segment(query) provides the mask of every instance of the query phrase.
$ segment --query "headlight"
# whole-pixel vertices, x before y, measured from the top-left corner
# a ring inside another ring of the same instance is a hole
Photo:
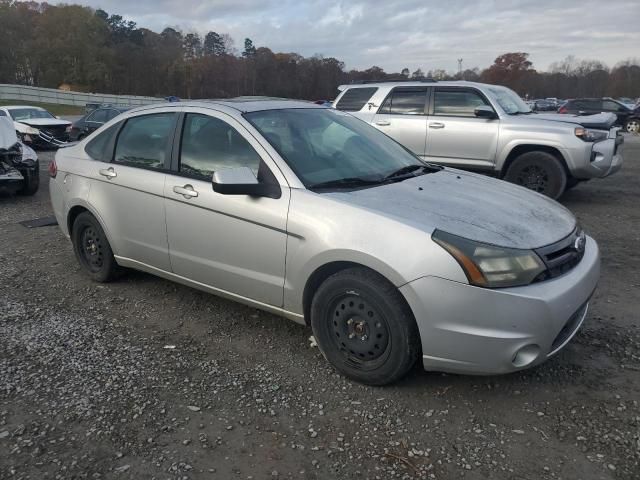
[[[609,132],[601,130],[588,129],[581,127],[577,127],[574,131],[576,136],[586,142],[596,142],[604,140],[608,138]]]
[[[470,240],[438,230],[432,234],[432,239],[450,253],[458,262],[464,271],[470,283],[477,286],[492,288],[521,286],[530,284],[535,278],[546,270],[545,265],[535,252],[528,250],[499,247]]]
[[[39,130],[33,127],[29,126],[25,126],[19,130],[18,129],[18,133],[32,135],[37,135],[40,133]]]

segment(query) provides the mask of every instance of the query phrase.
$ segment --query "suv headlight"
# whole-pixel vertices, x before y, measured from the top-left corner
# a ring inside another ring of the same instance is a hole
[[[546,270],[545,265],[535,252],[531,250],[517,249],[500,247],[470,240],[443,231],[437,230],[432,235],[433,240],[450,253],[458,262],[472,285],[490,288],[523,286],[531,283],[535,278]]]
[[[586,142],[596,142],[604,140],[608,138],[609,132],[601,130],[589,129],[581,127],[577,127],[574,131],[576,136]]]

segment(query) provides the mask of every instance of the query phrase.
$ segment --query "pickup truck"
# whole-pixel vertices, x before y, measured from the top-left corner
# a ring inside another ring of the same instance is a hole
[[[403,145],[425,161],[489,174],[557,199],[567,190],[586,180],[605,177],[619,170],[623,162],[621,147],[623,140],[621,129],[614,126],[617,116],[607,113],[584,116],[533,112],[517,94],[506,87],[472,82],[425,80],[421,81],[367,82],[339,86],[340,93],[332,107],[348,112],[371,124]]]

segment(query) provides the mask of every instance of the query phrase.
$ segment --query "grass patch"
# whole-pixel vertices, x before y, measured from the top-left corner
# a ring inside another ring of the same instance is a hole
[[[27,105],[40,107],[45,109],[54,115],[58,116],[69,115],[84,115],[85,111],[85,107],[81,106],[66,105],[32,102],[21,100],[10,100],[0,99],[0,106],[11,105]]]

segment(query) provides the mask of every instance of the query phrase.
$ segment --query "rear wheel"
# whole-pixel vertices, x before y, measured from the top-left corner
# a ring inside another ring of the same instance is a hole
[[[352,268],[335,273],[322,284],[314,296],[311,308],[311,323],[316,341],[327,360],[342,374],[361,383],[372,385],[384,385],[398,380],[404,376],[417,360],[420,350],[420,337],[412,312],[395,286],[376,273],[365,268]]]
[[[31,170],[23,170],[22,173],[24,179],[22,188],[17,192],[21,195],[32,196],[38,191],[39,185],[40,174],[39,173],[39,164],[40,163],[36,162],[35,169]]]
[[[543,194],[554,199],[559,198],[566,189],[567,181],[567,174],[563,166],[557,158],[549,153],[541,151],[533,151],[519,155],[510,165],[504,177],[505,180],[514,183]]]
[[[92,280],[99,282],[108,282],[115,279],[121,272],[121,267],[118,266],[113,255],[110,245],[102,228],[94,216],[87,212],[82,212],[75,220],[73,224],[71,236],[75,254],[80,264]]]
[[[625,130],[630,133],[640,133],[640,119],[635,118],[627,121],[625,126]]]

